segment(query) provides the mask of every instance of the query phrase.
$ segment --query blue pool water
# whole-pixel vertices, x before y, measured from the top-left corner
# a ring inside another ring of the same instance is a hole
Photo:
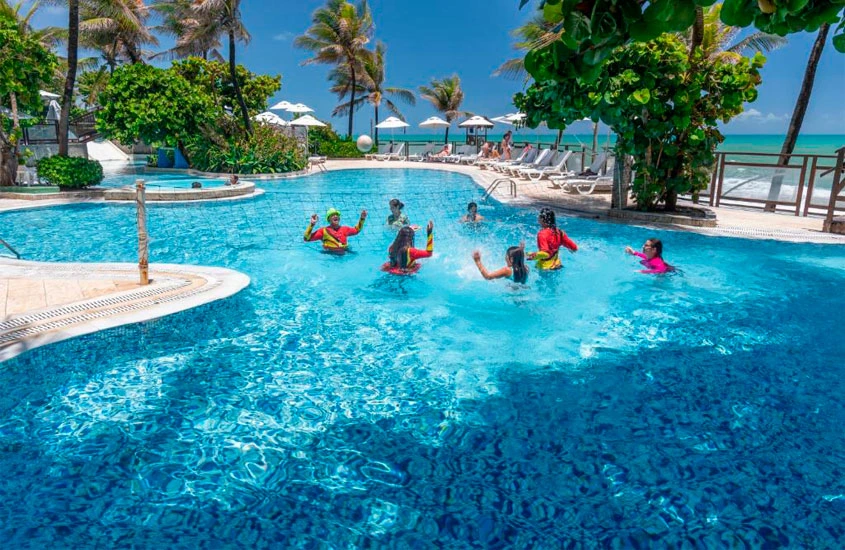
[[[184,171],[170,171],[162,169],[147,170],[145,165],[121,162],[105,162],[104,167],[104,180],[99,186],[109,188],[130,186],[134,187],[137,179],[144,179],[147,189],[180,189],[191,188],[193,182],[200,182],[203,188],[223,186],[227,181],[222,178],[213,178],[186,174]]]
[[[249,274],[251,287],[229,299],[153,322],[124,327],[36,349],[0,366],[0,538],[12,547],[228,547],[545,548],[578,547],[834,548],[843,540],[845,506],[842,313],[845,309],[845,248],[717,238],[561,217],[560,224],[581,247],[561,272],[540,276],[532,271],[527,289],[480,279],[470,255],[479,248],[488,267],[500,268],[505,248],[536,233],[536,212],[499,205],[481,206],[488,221],[476,228],[456,223],[466,203],[481,192],[461,174],[398,170],[337,172],[286,182],[260,184],[267,192],[256,199],[214,204],[150,205],[153,261],[226,266]],[[133,208],[123,205],[86,204],[0,214],[3,237],[30,259],[61,261],[135,261]],[[401,197],[413,223],[435,220],[435,254],[414,277],[392,277],[377,271],[394,234],[382,226],[390,197]],[[372,214],[362,234],[350,240],[356,253],[335,258],[300,240],[309,214],[339,207],[350,224],[362,207]],[[683,268],[675,276],[643,276],[622,249],[655,235],[664,241],[666,260]]]

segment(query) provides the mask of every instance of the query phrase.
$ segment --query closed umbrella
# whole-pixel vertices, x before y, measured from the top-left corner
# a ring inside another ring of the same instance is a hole
[[[409,124],[400,119],[396,117],[389,117],[375,126],[376,129],[391,129],[391,143],[393,140],[393,131],[397,128],[404,128],[410,126]]]
[[[423,128],[436,128],[441,127],[450,128],[451,123],[440,118],[436,116],[432,116],[427,119],[418,125]],[[444,142],[447,140],[448,136],[448,129],[444,137]]]
[[[306,127],[306,153],[310,154],[308,150],[308,127],[324,127],[327,125],[309,115],[305,115],[289,122],[291,126],[301,126]]]
[[[61,114],[61,106],[58,102],[54,100],[50,100],[47,113],[45,118],[48,121],[56,122],[59,121]]]

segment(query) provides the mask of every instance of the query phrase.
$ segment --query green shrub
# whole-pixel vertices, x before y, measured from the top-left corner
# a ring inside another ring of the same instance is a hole
[[[52,156],[39,160],[37,167],[38,176],[40,180],[65,189],[83,188],[99,184],[104,178],[102,165],[98,161],[77,157]]]
[[[330,125],[323,127],[319,127],[309,128],[309,142],[311,150],[318,155],[326,156],[332,158],[359,158],[365,156],[357,148],[356,143],[351,138],[347,139],[340,138]]]
[[[247,174],[282,173],[300,170],[306,166],[305,158],[298,152],[296,140],[267,125],[257,125],[252,135],[230,140],[222,145],[214,142],[200,135],[195,136],[184,143],[184,149],[187,154],[191,167],[202,171]]]

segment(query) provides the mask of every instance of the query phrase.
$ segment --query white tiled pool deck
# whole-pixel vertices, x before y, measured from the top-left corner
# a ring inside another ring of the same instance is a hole
[[[152,285],[141,287],[138,283],[137,265],[129,264],[62,264],[0,259],[0,361],[10,358],[31,348],[108,328],[152,319],[191,308],[233,295],[249,284],[249,277],[229,269],[159,264],[151,264]],[[714,235],[789,241],[845,244],[845,236],[821,233],[822,221],[819,217],[800,217],[726,207],[711,208],[717,215],[717,226],[712,228],[676,226],[672,228]],[[491,195],[498,201],[525,207],[551,206],[566,214],[609,221],[610,196],[606,194],[584,196],[550,189],[548,181],[535,182],[517,180],[517,197],[510,197],[508,186],[502,185]],[[324,163],[328,171],[368,168],[379,169],[399,168],[444,170],[469,175],[483,189],[502,174],[465,165],[395,161],[334,160]],[[0,211],[51,206],[80,202],[101,202],[103,198],[85,199],[22,200],[0,199]]]

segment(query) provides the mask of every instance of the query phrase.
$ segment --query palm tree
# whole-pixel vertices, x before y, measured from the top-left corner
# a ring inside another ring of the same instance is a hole
[[[467,114],[466,112],[459,110],[464,99],[464,94],[461,85],[459,76],[453,74],[453,76],[439,80],[433,78],[429,86],[420,86],[419,89],[421,97],[430,101],[436,110],[444,114],[447,121],[450,122],[456,118]],[[448,142],[449,127],[447,127],[445,133],[444,142]]]
[[[212,42],[215,38],[224,34],[228,36],[229,61],[229,72],[235,94],[240,108],[243,121],[247,133],[252,134],[252,126],[248,110],[238,81],[236,69],[236,40],[247,44],[251,38],[243,23],[240,8],[241,0],[194,0],[192,8],[195,19],[185,21],[187,29],[178,43],[185,44],[195,41],[203,47]]]
[[[73,96],[78,60],[79,34],[79,14],[80,0],[68,0],[69,17],[67,40],[67,71],[63,93],[58,131],[58,156],[68,156],[69,144],[68,136],[70,111],[73,103]]]
[[[379,122],[379,108],[383,102],[392,113],[404,120],[404,117],[394,102],[386,96],[390,96],[413,106],[417,103],[414,93],[410,90],[402,88],[384,86],[385,74],[385,44],[378,42],[374,51],[364,51],[361,57],[361,67],[360,80],[356,85],[357,91],[362,95],[356,99],[353,104],[351,100],[338,105],[332,113],[333,116],[347,114],[350,108],[357,110],[367,103],[373,106],[376,126]],[[332,70],[329,77],[335,84],[330,90],[341,98],[348,96],[351,92],[351,78],[350,73],[344,65]],[[378,145],[378,128],[375,127],[375,141]]]
[[[193,0],[160,0],[150,7],[160,15],[161,23],[153,30],[176,39],[175,47],[150,57],[154,58],[164,56],[170,59],[179,59],[191,56],[196,56],[207,60],[212,57],[219,61],[225,61],[221,53],[220,31],[214,25],[202,27],[193,10]],[[197,29],[191,35],[189,40],[184,39],[191,28]]]
[[[697,8],[698,22],[689,30],[679,36],[690,46],[692,52],[696,47],[703,51],[707,59],[729,62],[735,62],[742,58],[742,54],[746,52],[768,52],[781,47],[787,43],[787,38],[761,32],[754,32],[741,40],[733,42],[741,32],[743,28],[727,26],[720,19],[722,3],[712,5],[708,9]]]
[[[143,49],[144,45],[156,45],[158,41],[147,25],[151,9],[141,0],[83,0],[80,6],[80,28],[81,42],[84,47],[100,51],[112,72],[122,57],[132,64],[142,62],[144,56]]]
[[[558,40],[562,32],[553,30],[556,25],[546,21],[541,11],[533,17],[530,21],[512,31],[511,35],[518,39],[513,48],[523,53],[522,57],[513,58],[503,63],[493,72],[492,76],[501,76],[513,80],[522,80],[525,85],[531,78],[524,67],[524,54],[532,50],[542,48]]]
[[[366,0],[361,0],[357,7],[345,0],[328,0],[326,7],[317,9],[312,16],[312,25],[304,35],[297,37],[294,43],[297,47],[309,50],[314,53],[313,57],[305,61],[303,65],[318,63],[332,64],[345,67],[349,75],[349,85],[350,105],[356,105],[355,98],[358,87],[358,78],[362,70],[362,53],[370,39],[374,28],[372,16]],[[353,135],[353,114],[355,109],[349,109],[348,136]]]

